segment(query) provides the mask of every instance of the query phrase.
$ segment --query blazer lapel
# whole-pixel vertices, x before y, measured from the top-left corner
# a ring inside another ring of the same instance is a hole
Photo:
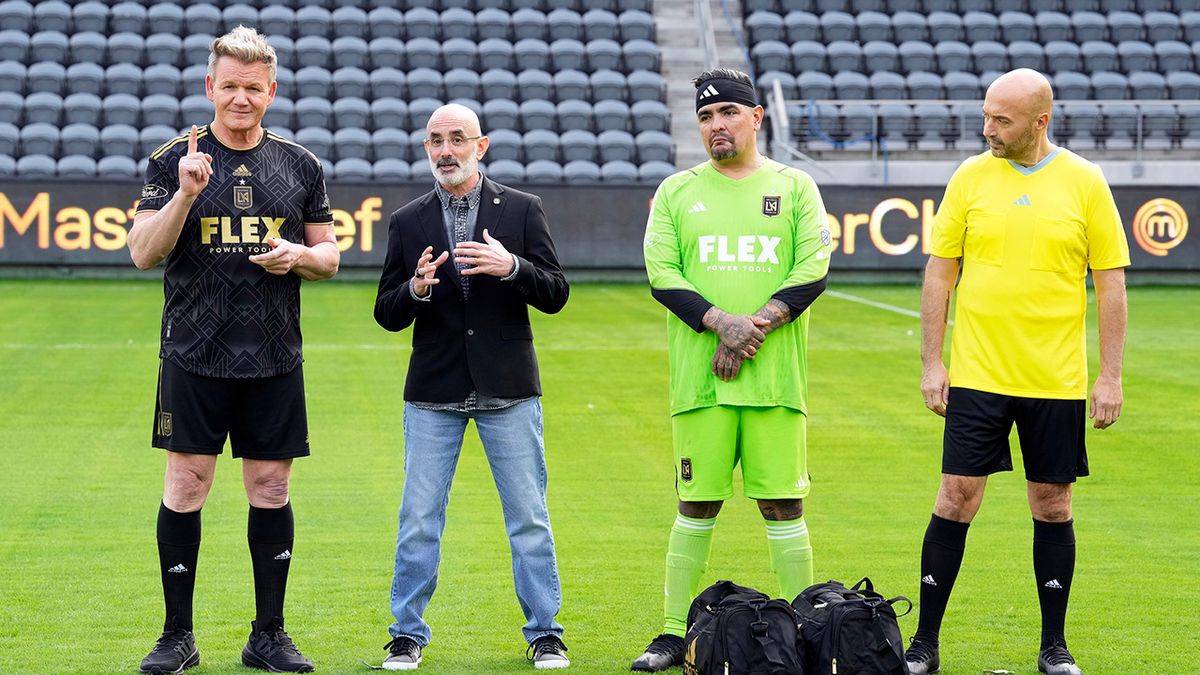
[[[484,176],[481,190],[479,207],[473,240],[479,242],[484,243],[483,230],[487,229],[491,237],[496,237],[502,213],[507,201],[507,196],[503,186],[489,179]]]
[[[450,278],[461,293],[461,281],[453,262],[454,257],[445,227],[440,202],[435,192],[431,191],[418,211],[418,216],[426,245],[433,247],[433,255],[435,259],[443,251],[450,251],[447,260],[439,267],[439,273],[444,271],[444,275]]]

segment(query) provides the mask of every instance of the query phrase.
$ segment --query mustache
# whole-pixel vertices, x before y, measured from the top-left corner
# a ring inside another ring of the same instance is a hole
[[[734,139],[732,136],[722,133],[716,133],[711,137],[710,142],[710,146],[718,140],[724,140],[730,143],[734,143]]]
[[[437,160],[437,167],[450,166],[461,166],[460,162],[453,158],[448,157]]]

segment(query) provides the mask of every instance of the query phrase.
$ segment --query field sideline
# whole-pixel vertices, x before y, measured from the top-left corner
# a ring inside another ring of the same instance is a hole
[[[162,292],[158,281],[0,281],[0,673],[134,672],[160,631],[162,612],[153,523],[161,494],[162,452],[149,448]],[[660,627],[663,558],[674,506],[666,394],[665,312],[640,285],[578,285],[562,315],[534,317],[543,381],[552,516],[565,596],[561,619],[574,673],[621,673]],[[1093,475],[1076,489],[1076,531],[1080,546],[1067,633],[1073,652],[1086,673],[1195,673],[1200,597],[1194,577],[1200,567],[1197,381],[1200,377],[1200,288],[1130,288],[1130,327],[1125,366],[1125,411],[1115,427],[1088,437]],[[322,673],[362,673],[382,659],[400,487],[402,390],[410,334],[390,335],[373,323],[374,285],[363,283],[305,284],[303,308],[312,457],[297,462],[293,482],[297,535],[288,602],[288,630]],[[915,311],[920,297],[914,286],[838,286],[835,273],[831,287],[854,297],[826,295],[814,305],[811,325],[809,455],[814,488],[806,503],[818,580],[871,578],[885,594],[918,597],[917,562],[940,467],[940,419],[923,409],[919,392],[919,320],[877,305]],[[463,451],[449,509],[440,584],[427,616],[435,636],[418,673],[532,673],[525,657],[498,499],[473,428]],[[1019,473],[996,476],[968,539],[967,553],[943,631],[943,674],[963,675],[999,668],[1034,674],[1039,625],[1024,482]],[[195,606],[202,665],[188,673],[247,673],[238,660],[254,610],[245,535],[246,505],[237,464],[223,457],[205,518]],[[775,593],[761,517],[739,496],[720,515],[707,581],[728,578]],[[1088,330],[1094,379],[1096,344],[1093,306]],[[900,620],[906,640],[916,626],[916,612]]]

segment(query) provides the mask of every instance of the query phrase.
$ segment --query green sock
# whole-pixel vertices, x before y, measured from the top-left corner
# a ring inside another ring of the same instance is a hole
[[[802,517],[791,521],[768,521],[766,525],[769,553],[773,569],[776,573],[782,593],[781,597],[790,601],[813,583],[813,556],[806,523]]]
[[[664,633],[683,637],[686,632],[687,615],[692,602],[697,593],[700,578],[707,566],[716,518],[700,519],[678,515],[671,531],[666,562],[666,579],[664,591]]]

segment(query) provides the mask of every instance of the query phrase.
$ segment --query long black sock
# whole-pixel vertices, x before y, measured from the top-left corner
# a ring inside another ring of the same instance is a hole
[[[174,629],[193,630],[192,608],[196,569],[201,536],[201,511],[186,513],[175,512],[161,503],[157,521],[157,540],[165,605],[164,631]]]
[[[924,538],[921,561],[920,612],[916,637],[927,642],[937,643],[942,620],[962,562],[969,523],[960,523],[932,515]]]
[[[1034,519],[1033,561],[1042,618],[1042,649],[1056,640],[1064,641],[1065,620],[1075,563],[1076,547],[1072,521],[1057,523],[1045,522]]]
[[[266,509],[250,506],[248,518],[248,540],[253,566],[256,606],[256,617],[255,624],[258,631],[268,631],[282,625],[284,598],[294,539],[294,523],[292,507],[290,503],[279,509]]]

